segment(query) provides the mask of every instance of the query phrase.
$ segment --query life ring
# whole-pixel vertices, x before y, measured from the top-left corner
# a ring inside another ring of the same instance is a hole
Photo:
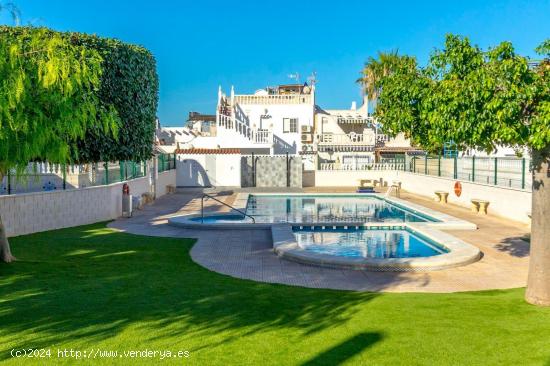
[[[460,182],[458,181],[456,181],[454,185],[454,192],[458,198],[460,196],[462,192],[462,186]]]

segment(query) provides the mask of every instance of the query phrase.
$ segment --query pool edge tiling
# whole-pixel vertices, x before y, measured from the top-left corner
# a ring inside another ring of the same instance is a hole
[[[274,225],[271,227],[274,252],[282,258],[300,263],[331,268],[391,272],[417,272],[439,270],[466,265],[478,261],[481,257],[481,252],[478,248],[463,241],[453,236],[422,224],[412,223],[406,223],[398,226],[405,227],[413,233],[418,233],[448,250],[448,252],[433,256],[404,258],[352,258],[312,252],[300,248],[291,227],[298,225]],[[366,224],[362,227],[385,227],[390,228],[394,225],[380,224]]]

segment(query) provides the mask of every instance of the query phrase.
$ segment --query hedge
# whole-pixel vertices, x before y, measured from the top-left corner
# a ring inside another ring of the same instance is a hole
[[[140,46],[125,43],[115,39],[105,38],[92,35],[70,32],[59,32],[45,28],[25,27],[14,27],[0,26],[0,41],[5,37],[19,37],[27,39],[29,35],[38,32],[59,36],[73,45],[99,53],[102,59],[99,89],[94,91],[99,100],[100,110],[105,111],[114,109],[118,117],[118,127],[115,135],[105,133],[107,129],[96,125],[87,129],[85,136],[76,141],[77,148],[73,154],[73,162],[92,162],[126,160],[140,161],[148,159],[152,154],[154,139],[156,114],[158,103],[158,78],[155,59],[151,52]]]
[[[78,33],[67,33],[73,42],[98,51],[103,58],[103,71],[99,93],[99,98],[106,105],[113,105],[122,121],[116,138],[107,136],[97,131],[91,130],[85,139],[79,142],[79,149],[81,156],[85,161],[145,160],[151,157],[154,140],[156,113],[158,104],[158,78],[155,59],[151,52],[142,47],[125,43],[115,39],[102,38],[97,36]]]

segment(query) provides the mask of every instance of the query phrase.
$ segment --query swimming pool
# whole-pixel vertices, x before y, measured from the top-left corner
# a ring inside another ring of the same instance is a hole
[[[276,225],[271,227],[274,251],[279,257],[301,263],[331,268],[377,271],[432,271],[465,265],[479,260],[481,253],[479,249],[453,236],[430,227],[423,223],[383,224],[368,223],[361,225]]]
[[[385,229],[378,227],[361,227],[357,228],[339,227],[300,227],[294,227],[293,229],[297,244],[302,249],[309,252],[351,258],[402,258],[425,257],[440,255],[448,252],[448,249],[404,227]]]
[[[344,222],[389,222],[393,223],[408,222],[433,222],[437,220],[422,214],[391,203],[376,195],[337,195],[333,196],[323,195],[249,195],[246,207],[246,213],[254,217],[257,222],[282,223]]]
[[[415,223],[446,230],[477,230],[477,225],[449,215],[394,197],[388,198],[378,194],[331,194],[321,193],[311,194],[291,193],[279,194],[271,193],[253,194],[244,192],[238,194],[231,204],[235,209],[228,212],[203,213],[197,212],[171,217],[167,220],[171,225],[190,228],[233,229],[267,228],[277,224],[343,224],[356,225],[385,223],[390,224],[398,224]]]

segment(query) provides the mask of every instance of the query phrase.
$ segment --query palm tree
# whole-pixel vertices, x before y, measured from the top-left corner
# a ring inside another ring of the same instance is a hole
[[[15,25],[19,27],[20,23],[21,14],[17,6],[12,2],[6,2],[0,1],[0,13],[4,12],[5,11],[9,13],[10,13],[12,19]]]
[[[378,58],[370,57],[368,59],[365,63],[363,70],[361,72],[362,76],[356,81],[363,86],[363,91],[365,95],[367,95],[368,102],[372,103],[374,107],[381,91],[380,87],[380,83],[383,77],[387,76],[393,72],[397,66],[401,62],[401,58],[398,54],[397,49],[389,52],[378,52]]]

